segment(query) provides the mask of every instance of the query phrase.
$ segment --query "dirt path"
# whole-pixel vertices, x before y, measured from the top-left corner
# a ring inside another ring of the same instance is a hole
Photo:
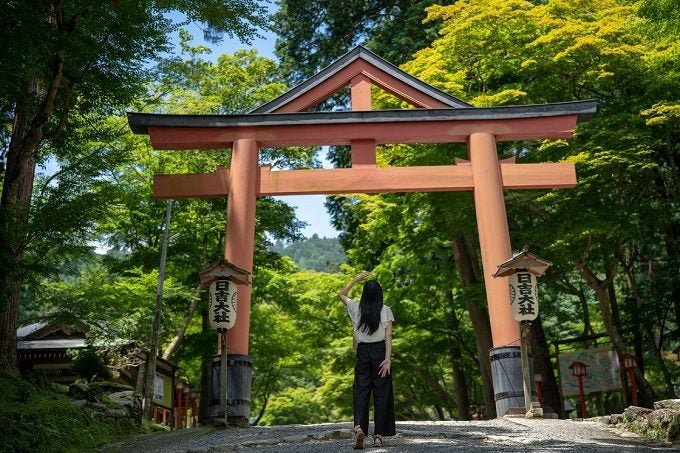
[[[680,447],[648,440],[624,431],[612,429],[607,425],[592,421],[505,418],[487,421],[457,422],[397,422],[397,436],[386,438],[384,448],[374,448],[370,436],[366,440],[366,450],[374,452],[515,452],[627,452],[680,451]],[[294,453],[319,452],[344,452],[352,450],[350,429],[351,423],[239,428],[218,428],[206,427],[141,436],[101,448],[100,453],[185,452],[271,452]]]

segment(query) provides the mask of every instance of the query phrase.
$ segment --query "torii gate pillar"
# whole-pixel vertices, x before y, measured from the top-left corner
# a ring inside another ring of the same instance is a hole
[[[471,163],[474,187],[473,191],[483,271],[493,346],[489,351],[497,417],[509,414],[512,408],[523,408],[523,414],[531,408],[524,408],[525,401],[522,383],[521,352],[518,343],[520,336],[519,323],[515,321],[512,312],[507,278],[493,278],[497,266],[508,259],[512,254],[504,199],[502,174],[497,152],[495,136],[491,133],[475,132],[468,137],[468,150]]]
[[[519,326],[512,315],[507,278],[493,278],[497,265],[508,259],[512,254],[504,200],[502,176],[497,154],[495,137],[489,133],[474,133],[469,136],[468,143],[469,156],[471,161],[474,186],[473,190],[484,277],[494,347],[510,345],[519,341]]]
[[[225,259],[229,262],[252,274],[255,226],[256,188],[258,161],[258,145],[254,140],[246,139],[240,139],[233,143],[231,162],[231,170],[229,174],[229,187],[225,249]],[[234,354],[248,355],[250,310],[252,289],[250,285],[243,285],[239,288],[238,303],[238,319],[247,320],[243,322],[236,322],[233,328],[228,331],[228,347]]]
[[[249,139],[238,139],[232,143],[231,168],[227,182],[228,197],[225,246],[224,256],[226,261],[252,275],[253,266],[257,188],[258,153],[259,149],[257,141]],[[249,426],[252,376],[252,358],[248,355],[252,285],[239,285],[237,321],[232,328],[227,330],[227,350],[228,382],[234,384],[221,383],[217,378],[217,360],[222,360],[222,342],[218,338],[217,354],[213,362],[213,369],[210,394],[211,398],[208,410],[209,417],[217,417],[221,403],[220,396],[229,386],[227,405],[227,416],[229,423],[241,426]]]

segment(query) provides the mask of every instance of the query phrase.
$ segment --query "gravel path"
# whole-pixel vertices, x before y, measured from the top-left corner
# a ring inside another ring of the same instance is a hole
[[[397,422],[397,436],[385,438],[384,447],[375,449],[369,436],[366,440],[366,449],[371,452],[448,452],[452,451],[481,452],[623,452],[680,451],[680,447],[649,440],[595,421],[585,421],[541,419],[503,418],[486,421],[456,422]],[[183,452],[278,452],[287,453],[342,452],[352,451],[351,422],[326,424],[239,428],[223,428],[205,427],[140,436],[126,441],[108,445],[98,451],[102,453]]]

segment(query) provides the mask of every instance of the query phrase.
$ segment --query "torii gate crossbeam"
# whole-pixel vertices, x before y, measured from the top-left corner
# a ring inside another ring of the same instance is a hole
[[[474,190],[473,177],[471,164],[467,162],[458,165],[426,166],[382,168],[356,168],[272,171],[270,166],[260,166],[257,171],[256,196],[369,193],[466,191]],[[153,194],[155,199],[223,198],[229,196],[229,168],[220,168],[216,172],[203,174],[159,175],[154,177]],[[501,170],[504,189],[533,189],[566,188],[574,187],[576,182],[573,164],[527,164],[517,165],[501,162]]]

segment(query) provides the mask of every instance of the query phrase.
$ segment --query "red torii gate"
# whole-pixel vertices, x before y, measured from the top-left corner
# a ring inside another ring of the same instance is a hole
[[[512,315],[506,278],[493,278],[497,265],[512,257],[503,193],[503,189],[540,189],[573,187],[576,183],[575,167],[570,163],[515,164],[513,159],[498,162],[496,142],[547,139],[572,138],[577,121],[586,120],[595,113],[596,101],[485,108],[475,108],[407,74],[364,48],[359,46],[319,73],[281,96],[248,114],[240,115],[165,115],[128,113],[129,124],[135,133],[148,134],[154,149],[232,149],[231,168],[219,168],[215,173],[159,175],[154,178],[154,198],[162,199],[229,197],[225,259],[241,269],[252,272],[256,197],[271,195],[451,191],[473,190],[494,349],[515,346],[519,340],[519,327]],[[304,146],[310,145],[351,145],[352,168],[274,171],[268,166],[258,166],[259,147]],[[468,143],[469,161],[458,160],[455,165],[380,168],[376,166],[376,144],[451,143]],[[251,288],[244,285],[239,291],[239,314],[235,327],[229,330],[229,349],[233,354],[248,355]],[[416,109],[381,111],[371,111],[370,85],[375,85],[413,105]],[[352,112],[311,112],[307,111],[348,85],[350,89]],[[494,375],[494,387],[496,395],[520,392],[517,399],[523,405],[521,372],[503,383]],[[498,416],[505,415],[508,408],[497,402]]]

